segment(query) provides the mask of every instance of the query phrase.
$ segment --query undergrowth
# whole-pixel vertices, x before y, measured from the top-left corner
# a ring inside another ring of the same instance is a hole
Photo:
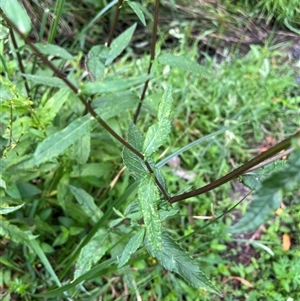
[[[99,6],[99,13],[79,30],[71,43],[60,36],[68,8],[75,10],[73,1],[57,1],[56,6],[44,11],[40,26],[32,26],[26,1],[27,13],[17,0],[1,3],[1,151],[1,279],[3,300],[148,300],[296,300],[299,295],[299,190],[299,86],[296,80],[298,64],[278,45],[269,40],[262,46],[251,45],[246,55],[224,49],[225,57],[211,56],[199,49],[199,40],[192,40],[193,21],[186,21],[186,29],[176,24],[171,34],[178,40],[171,49],[168,45],[170,35],[163,31],[165,23],[158,32],[159,1],[147,6],[134,1],[113,1]],[[150,55],[133,50],[137,43],[135,33],[149,33],[151,27]],[[96,45],[89,47],[90,39],[105,31],[109,32],[106,45],[101,37]],[[161,11],[171,6],[178,15],[175,3],[162,2]],[[119,19],[126,28],[116,33]],[[93,11],[86,10],[83,15],[94,17]],[[47,18],[54,20],[58,18],[48,28]],[[73,12],[74,20],[84,18]],[[289,17],[279,12],[283,21]],[[128,11],[130,19],[122,19]],[[102,26],[95,25],[98,20]]]

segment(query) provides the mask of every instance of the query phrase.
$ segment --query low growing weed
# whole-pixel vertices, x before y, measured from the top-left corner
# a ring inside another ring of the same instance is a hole
[[[181,49],[179,54],[162,49],[157,57],[155,53],[156,41],[152,43],[150,57],[132,59],[130,51],[123,55],[136,31],[136,23],[132,24],[113,40],[114,24],[107,45],[94,45],[84,57],[82,53],[74,54],[54,44],[58,23],[54,22],[50,30],[47,44],[33,43],[28,37],[31,27],[30,19],[18,1],[1,3],[4,37],[1,41],[2,72],[1,81],[2,140],[1,179],[1,243],[5,248],[2,262],[3,270],[1,282],[5,293],[4,299],[95,300],[128,299],[185,300],[187,295],[195,300],[220,300],[231,288],[223,289],[221,281],[222,276],[233,277],[228,271],[239,274],[239,279],[253,272],[252,267],[245,268],[241,263],[230,269],[230,260],[222,257],[234,235],[254,230],[264,224],[279,206],[283,195],[293,192],[299,180],[299,138],[297,117],[298,99],[293,71],[285,65],[281,65],[281,53],[275,49],[254,47],[245,58],[231,58],[218,64],[209,57],[203,65],[196,63],[196,45],[190,54]],[[243,217],[233,225],[231,219],[225,219],[225,213],[233,214],[236,206],[228,196],[228,182],[240,176],[245,185],[256,192]],[[283,272],[287,263],[282,259],[270,265],[282,288],[282,292],[290,293],[298,287],[298,280],[288,284]],[[242,166],[237,165],[250,159],[249,152],[245,150],[271,133],[281,141],[260,154],[258,149],[252,150],[255,157]],[[291,151],[289,161],[281,164],[272,163],[243,175],[250,169],[286,149]],[[128,3],[143,24],[145,10],[137,1]],[[157,33],[159,1],[156,1],[153,29],[153,38]],[[64,1],[58,1],[54,13],[59,17],[62,13]],[[144,74],[146,58],[150,62],[148,74]],[[265,296],[275,296],[269,286]],[[233,295],[242,296],[243,292],[232,289]],[[119,0],[114,21],[118,20]],[[248,298],[255,296],[251,291]]]

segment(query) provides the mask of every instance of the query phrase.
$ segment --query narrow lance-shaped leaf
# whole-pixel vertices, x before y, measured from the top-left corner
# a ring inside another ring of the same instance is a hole
[[[26,11],[22,4],[17,0],[10,0],[6,1],[2,0],[1,2],[0,0],[0,7],[8,19],[15,24],[20,31],[24,34],[28,34],[30,32],[31,28],[31,24],[29,16],[28,16]]]
[[[144,163],[144,161],[131,151],[129,149],[125,148],[123,150],[123,157],[124,163],[133,176],[137,179],[140,179],[146,172],[147,174],[147,169]],[[129,123],[128,140],[128,142],[137,150],[141,152],[142,151],[143,143],[144,140],[141,133],[139,131],[135,125],[131,120]]]
[[[106,66],[111,64],[115,58],[119,56],[128,45],[130,42],[134,32],[137,24],[135,23],[115,39],[114,40],[111,45],[109,54],[105,63]]]
[[[248,207],[245,216],[237,223],[228,229],[230,233],[239,233],[251,231],[256,229],[269,219],[271,215],[279,206],[282,199],[283,192],[290,191],[300,183],[300,150],[296,149],[291,155],[287,164],[286,164],[279,170],[273,173],[261,183],[261,185],[257,191],[252,201]]]
[[[139,248],[143,241],[145,232],[145,228],[141,227],[138,232],[131,238],[123,251],[122,255],[119,262],[118,267],[119,268],[126,264],[130,258],[131,254],[132,254]]]
[[[172,102],[173,102],[172,95],[172,86],[168,84],[168,86],[164,93],[161,101],[159,105],[158,114],[158,121],[149,128],[146,135],[143,149],[146,157],[150,157],[160,146],[164,144],[170,132],[171,126],[170,117]]]
[[[93,237],[89,243],[82,248],[75,267],[74,278],[75,279],[76,279],[83,274],[91,269],[93,265],[97,263],[102,257],[106,252],[109,246],[107,243],[105,243],[108,234],[106,230],[102,229],[99,229],[98,231]]]
[[[159,194],[158,189],[155,183],[153,176],[149,174],[145,174],[142,178],[139,184],[138,191],[138,198],[140,205],[141,210],[146,228],[146,232],[147,240],[150,245],[152,250],[151,255],[157,259],[161,259],[162,253],[162,229],[160,217],[157,207],[157,203],[159,199]]]
[[[159,261],[163,266],[168,271],[177,273],[187,281],[193,286],[198,289],[203,288],[215,293],[221,296],[221,294],[216,290],[195,261],[185,252],[180,248],[180,246],[165,233],[163,233],[162,238],[162,257]],[[146,247],[151,255],[153,254],[153,250],[151,245],[148,240],[146,243]]]
[[[133,10],[140,20],[143,25],[146,26],[146,22],[143,11],[142,12],[143,7],[140,3],[131,1],[126,2],[128,3],[128,4]]]
[[[193,72],[191,73],[204,76],[208,76],[209,74],[208,68],[205,67],[198,64],[194,61],[188,59],[182,56],[176,56],[170,53],[163,53],[165,54],[160,55],[158,59],[159,63],[173,67],[176,67],[180,69],[189,72]]]
[[[84,190],[80,188],[78,188],[74,186],[69,185],[69,187],[72,193],[73,194],[83,210],[94,222],[97,222],[102,215],[102,213],[95,203],[93,197],[90,195]]]

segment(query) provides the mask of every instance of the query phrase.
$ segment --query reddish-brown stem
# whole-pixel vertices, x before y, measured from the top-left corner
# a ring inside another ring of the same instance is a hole
[[[155,50],[157,38],[158,19],[159,13],[159,8],[160,0],[156,0],[155,10],[154,17],[154,21],[152,33],[152,40],[151,47],[150,60],[148,68],[148,75],[150,74],[153,62],[153,61],[155,58]],[[135,113],[133,122],[136,123],[139,116],[143,101],[144,100],[147,89],[148,89],[149,79],[145,82],[143,89],[137,109]]]
[[[115,30],[119,15],[120,11],[120,7],[122,6],[123,0],[118,0],[118,1],[114,17],[112,26],[111,27],[107,43],[108,48],[110,46],[113,39],[113,37]]]
[[[174,203],[183,200],[196,196],[200,195],[216,188],[243,174],[253,167],[264,161],[269,158],[272,157],[281,151],[290,147],[292,139],[300,135],[300,130],[293,135],[277,144],[268,150],[262,153],[256,157],[252,159],[245,164],[236,169],[222,177],[198,189],[169,198],[168,200],[170,203]]]

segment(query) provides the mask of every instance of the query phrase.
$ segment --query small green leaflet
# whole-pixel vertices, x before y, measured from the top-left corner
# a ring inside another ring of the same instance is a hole
[[[138,232],[131,238],[123,251],[122,255],[119,262],[118,267],[119,268],[125,265],[128,261],[131,255],[132,254],[139,248],[143,241],[145,232],[145,228],[141,227]]]
[[[162,257],[158,260],[163,266],[168,271],[177,273],[197,289],[203,288],[222,296],[212,285],[208,279],[205,275],[201,270],[196,262],[185,252],[180,248],[181,247],[164,232],[162,235]],[[146,247],[151,255],[153,254],[153,250],[151,245],[148,240]]]
[[[136,23],[135,23],[116,38],[112,43],[110,47],[110,51],[108,54],[108,56],[105,63],[106,66],[111,64],[115,58],[116,58],[123,52],[130,42],[137,25]]]
[[[251,231],[256,229],[269,219],[271,215],[279,206],[282,199],[283,192],[287,192],[290,191],[299,185],[300,181],[300,149],[296,149],[291,155],[287,163],[278,170],[262,181],[261,185],[257,191],[252,201],[248,207],[245,216],[237,223],[229,228],[228,231],[232,233],[242,233]]]
[[[0,1],[0,7],[8,19],[15,24],[18,29],[24,34],[28,34],[30,32],[31,28],[31,22],[29,17],[27,13],[22,4],[17,0],[2,1],[4,0]]]
[[[77,278],[91,269],[93,265],[97,263],[102,257],[106,252],[109,246],[106,242],[108,234],[106,230],[100,228],[97,232],[89,242],[89,243],[82,248],[76,264],[75,266],[74,279],[78,279]]]
[[[108,48],[102,45],[96,45],[98,46],[93,46],[89,52],[87,58],[87,63],[86,61],[87,68],[90,73],[90,77],[92,81],[98,81],[103,79],[105,69],[104,62],[107,57],[109,50]]]
[[[158,121],[149,128],[146,135],[143,149],[146,157],[150,157],[160,146],[164,144],[170,132],[171,128],[170,116],[172,103],[173,102],[172,95],[172,86],[168,84],[168,86],[164,93],[158,109]]]
[[[84,136],[89,134],[90,128],[90,122],[93,118],[88,115],[82,118],[78,118],[61,131],[49,136],[43,141],[39,144],[34,154],[33,163],[36,165],[43,163],[61,154],[71,145],[77,140]]]
[[[147,173],[147,169],[143,160],[136,155],[127,148],[125,147],[123,150],[123,157],[124,163],[128,169],[129,171],[135,178],[139,179],[143,176],[142,175]],[[137,150],[141,152],[142,151],[143,143],[144,140],[141,133],[139,131],[135,125],[132,121],[129,121],[128,142]]]
[[[198,64],[194,61],[192,61],[182,56],[176,56],[170,53],[165,53],[161,55],[158,58],[159,63],[164,65],[168,65],[172,67],[176,67],[184,71],[191,72],[196,75],[206,76],[210,74],[209,73],[208,68],[205,67]]]
[[[143,7],[140,3],[131,1],[127,1],[128,4],[132,9],[138,17],[143,25],[146,26],[146,22],[143,11],[142,12]]]
[[[38,111],[38,116],[43,116],[43,119],[40,121],[42,122],[44,127],[45,127],[52,122],[54,118],[57,114],[64,104],[68,99],[70,95],[70,90],[66,88],[64,89],[59,89],[59,91],[55,93],[52,97],[48,99],[44,105]]]
[[[24,206],[24,202],[23,204],[16,206],[7,207],[3,206],[6,204],[1,204],[0,209],[0,214],[3,215],[13,212],[19,209]]]
[[[49,55],[62,58],[62,59],[69,60],[73,60],[73,56],[67,51],[63,48],[57,45],[49,44],[36,43],[35,45],[39,50],[39,51],[45,55]]]
[[[138,189],[138,198],[145,226],[146,226],[146,232],[147,240],[150,245],[152,251],[151,255],[159,260],[161,259],[162,255],[162,227],[159,213],[157,207],[157,203],[159,199],[159,193],[153,176],[149,174],[145,174],[141,179]]]
[[[97,206],[94,201],[93,197],[84,190],[80,188],[78,188],[74,186],[69,185],[69,187],[72,193],[85,213],[94,221],[92,222],[97,222],[99,219],[103,214],[99,208]]]
[[[105,79],[104,81],[88,82],[84,83],[80,88],[80,92],[84,95],[102,94],[105,93],[113,93],[126,90],[131,89],[136,86],[142,84],[152,77],[148,75],[143,75],[145,76],[141,76],[129,78],[125,78]],[[28,77],[27,74],[26,77]]]
[[[22,74],[22,76],[35,83],[47,86],[59,88],[63,88],[67,86],[66,85],[63,80],[60,79],[60,78],[37,75],[27,74]]]

